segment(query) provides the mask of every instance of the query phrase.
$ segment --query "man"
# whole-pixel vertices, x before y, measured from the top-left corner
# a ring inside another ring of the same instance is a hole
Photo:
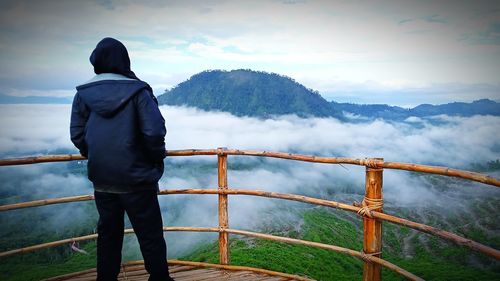
[[[124,211],[128,215],[138,239],[146,268],[150,275],[149,280],[173,280],[169,276],[166,260],[166,245],[163,235],[163,225],[157,195],[159,189],[158,184],[164,169],[165,145],[164,138],[166,133],[165,124],[150,86],[137,78],[130,68],[130,60],[125,46],[120,42],[112,38],[104,38],[97,45],[90,57],[96,76],[86,83],[77,87],[77,92],[73,100],[70,129],[71,139],[82,155],[88,157],[88,178],[93,183],[96,206],[99,214],[97,248],[97,280],[116,280],[120,270],[124,225]]]

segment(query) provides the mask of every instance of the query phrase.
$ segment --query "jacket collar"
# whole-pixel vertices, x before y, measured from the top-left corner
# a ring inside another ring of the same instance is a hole
[[[99,81],[108,80],[135,80],[137,79],[132,79],[120,74],[112,73],[102,73],[96,75],[88,81],[84,83],[83,83],[79,86],[83,85]]]

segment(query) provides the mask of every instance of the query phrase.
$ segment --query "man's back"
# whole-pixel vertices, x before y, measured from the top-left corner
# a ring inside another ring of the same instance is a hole
[[[158,110],[154,110],[157,106],[156,100],[152,94],[149,86],[144,82],[116,74],[101,74],[87,83],[77,87],[78,91],[74,100],[71,131],[75,144],[81,142],[81,152],[89,158],[88,168],[89,178],[94,184],[96,190],[105,192],[114,191],[128,192],[136,190],[151,189],[157,188],[156,184],[163,173],[163,159],[165,155],[164,137],[166,132],[163,118]]]

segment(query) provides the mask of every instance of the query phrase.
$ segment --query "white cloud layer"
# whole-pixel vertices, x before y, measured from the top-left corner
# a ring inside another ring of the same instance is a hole
[[[290,115],[264,120],[246,117],[238,117],[222,112],[205,112],[192,108],[161,106],[161,110],[165,118],[168,132],[166,140],[167,149],[208,148],[225,147],[243,149],[252,149],[276,151],[297,151],[311,154],[363,158],[368,157],[382,157],[389,161],[399,161],[448,165],[453,158],[453,166],[463,166],[476,162],[483,162],[500,158],[500,141],[496,133],[500,130],[500,117],[486,116],[476,116],[468,118],[440,116],[434,118],[440,125],[422,119],[412,118],[405,123],[390,123],[382,120],[378,120],[356,124],[344,123],[332,118],[313,118],[305,119]],[[45,152],[55,151],[59,149],[74,150],[69,137],[69,118],[71,110],[71,105],[0,105],[0,126],[2,133],[0,137],[0,153]],[[414,126],[416,121],[420,126]]]
[[[192,108],[160,106],[167,123],[167,149],[207,148],[226,147],[231,148],[297,152],[324,156],[365,157],[384,157],[386,161],[397,161],[444,165],[460,168],[476,162],[483,164],[490,160],[500,159],[500,140],[496,134],[500,129],[500,117],[478,116],[467,118],[440,116],[431,122],[420,118],[412,118],[403,123],[390,123],[379,120],[357,124],[344,123],[330,118],[318,118],[302,119],[295,116],[284,116],[266,120],[236,117],[226,113],[200,111]],[[272,159],[263,161],[259,158],[229,156],[229,186],[233,188],[254,189],[307,195],[349,203],[362,198],[364,187],[364,167],[315,164]],[[69,139],[69,105],[0,105],[0,156],[75,151]],[[28,195],[37,199],[91,193],[90,184],[83,175],[63,174],[66,169],[63,163],[15,167],[5,167],[0,170],[0,177],[11,179],[2,183],[3,188],[17,190],[18,195]],[[439,207],[443,198],[459,206],[459,197],[449,196],[444,191],[434,192],[432,183],[404,172],[386,170],[384,174],[384,195],[388,206],[408,206],[412,204]],[[168,195],[160,197],[165,226],[217,226],[217,196]],[[193,188],[217,188],[216,157],[203,156],[168,158],[165,175],[159,184],[162,189]],[[296,219],[286,208],[291,207],[277,200],[261,198],[232,196],[229,205],[231,227],[255,230],[268,222],[269,216],[261,217],[262,213],[271,212],[292,221]],[[178,256],[193,248],[193,244],[213,237],[208,234],[168,234],[170,256]],[[65,205],[55,218],[64,222],[74,205]],[[467,188],[475,188],[477,194],[491,189],[479,184],[468,184]],[[453,183],[453,187],[460,191],[463,183]],[[86,216],[77,208],[79,219]],[[285,211],[275,211],[283,207]]]
[[[423,163],[447,164],[451,158],[455,167],[475,162],[482,162],[500,158],[498,147],[500,141],[496,135],[500,128],[500,117],[478,116],[469,118],[436,116],[436,119],[446,121],[441,125],[433,125],[426,121],[421,120],[422,126],[418,128],[406,123],[391,123],[379,120],[357,124],[344,123],[332,118],[299,118],[293,115],[264,120],[253,118],[239,118],[226,113],[204,112],[191,108],[161,106],[162,111],[165,117],[168,131],[167,140],[168,149],[229,147],[230,148],[267,150],[278,151],[297,151],[314,154],[360,158],[369,157],[382,157],[389,161],[401,161]]]

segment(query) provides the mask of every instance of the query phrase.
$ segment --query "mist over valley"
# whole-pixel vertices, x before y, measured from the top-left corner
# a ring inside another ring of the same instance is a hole
[[[221,147],[358,158],[382,157],[386,160],[446,166],[477,171],[500,177],[500,141],[497,136],[500,120],[498,116],[482,116],[462,117],[441,115],[428,118],[412,118],[400,122],[377,119],[354,123],[341,121],[332,117],[313,117],[305,118],[290,114],[271,118],[239,117],[229,113],[205,111],[194,108],[162,105],[160,108],[167,125],[167,150]],[[499,236],[496,209],[499,202],[500,194],[496,188],[463,180],[391,170],[384,170],[384,212],[442,228],[497,248]],[[306,195],[350,204],[362,200],[364,192],[364,167],[317,164],[254,157],[228,156],[228,180],[230,188],[254,189]],[[69,139],[69,121],[70,105],[21,105],[0,105],[1,128],[0,151],[1,158],[35,155],[77,153]],[[350,227],[360,248],[362,238],[362,222],[355,214],[280,200],[246,196],[230,196],[229,201],[229,223],[232,228],[303,237],[311,226],[307,218],[324,216]],[[97,214],[92,201],[39,207],[0,213],[2,243],[2,251],[43,242],[94,233]],[[67,162],[5,167],[0,170],[0,204],[92,193],[93,189],[86,177],[86,161]],[[472,272],[486,276],[495,276],[497,262],[430,236],[384,223],[384,250],[387,255],[408,263],[421,261],[423,253],[435,255],[432,261],[445,265],[448,257]],[[212,195],[169,195],[160,197],[165,226],[194,226],[217,227],[217,197]],[[160,189],[217,188],[217,158],[208,156],[193,157],[167,157],[165,161],[166,172],[160,182]],[[180,233],[170,232],[166,234],[170,258],[209,256],[216,235],[203,233]],[[134,235],[126,237],[123,253],[126,260],[141,259]],[[340,237],[348,234],[333,230],[328,236],[341,244]],[[81,255],[64,248],[56,251],[63,257]],[[53,256],[52,251],[42,251],[42,255]],[[440,257],[443,251],[448,251],[450,256]]]

